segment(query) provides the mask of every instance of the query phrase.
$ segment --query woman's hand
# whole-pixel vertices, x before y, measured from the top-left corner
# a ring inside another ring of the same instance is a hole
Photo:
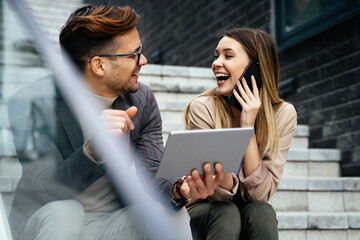
[[[238,80],[237,85],[237,86],[241,95],[241,98],[237,92],[237,91],[233,90],[235,96],[238,101],[242,107],[242,112],[240,116],[240,126],[243,127],[254,127],[256,118],[257,115],[261,106],[261,103],[259,95],[259,91],[256,84],[255,78],[252,74],[251,79],[253,89],[252,93],[246,82],[245,78],[241,79],[242,85]]]
[[[191,172],[191,174],[186,177],[181,186],[180,189],[181,194],[187,199],[204,199],[208,197],[213,195],[216,188],[217,188],[224,178],[224,171],[222,166],[219,162],[215,164],[215,168],[216,174],[213,174],[211,164],[207,163],[203,165],[204,175],[200,175],[196,169]],[[179,194],[178,195],[174,186],[173,193],[174,199],[179,199],[181,198]]]

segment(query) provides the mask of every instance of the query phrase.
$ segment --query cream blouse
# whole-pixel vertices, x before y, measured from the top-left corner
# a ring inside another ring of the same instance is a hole
[[[245,178],[242,166],[239,173],[239,175],[241,196],[245,199],[252,201],[263,201],[267,202],[276,191],[280,182],[289,149],[292,143],[294,131],[297,124],[297,114],[295,108],[290,103],[284,102],[275,109],[275,117],[279,137],[278,152],[274,151],[273,155],[268,151],[264,153],[259,153],[262,159],[257,169],[250,175]],[[190,130],[199,129],[215,129],[215,96],[202,96],[193,100],[190,105],[188,124]],[[236,192],[236,190],[228,191],[219,187],[215,191],[217,201],[228,201]],[[233,185],[237,185],[235,181]],[[238,170],[235,168],[234,172]],[[246,193],[246,198],[244,197]]]

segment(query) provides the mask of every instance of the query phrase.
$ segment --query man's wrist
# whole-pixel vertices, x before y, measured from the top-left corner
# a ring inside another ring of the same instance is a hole
[[[98,159],[99,159],[98,157],[93,150],[92,146],[91,148],[90,140],[88,140],[84,143],[83,148],[84,154],[93,161],[95,162],[99,162]]]

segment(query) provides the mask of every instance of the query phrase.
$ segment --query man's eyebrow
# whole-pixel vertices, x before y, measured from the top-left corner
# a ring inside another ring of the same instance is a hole
[[[136,48],[133,52],[135,53],[139,51],[142,45],[142,42],[139,46],[139,47]]]

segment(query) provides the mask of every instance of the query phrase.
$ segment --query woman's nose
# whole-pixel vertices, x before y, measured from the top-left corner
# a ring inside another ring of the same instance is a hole
[[[223,65],[222,61],[218,58],[216,60],[215,58],[212,64],[213,67],[218,67],[223,66]]]

